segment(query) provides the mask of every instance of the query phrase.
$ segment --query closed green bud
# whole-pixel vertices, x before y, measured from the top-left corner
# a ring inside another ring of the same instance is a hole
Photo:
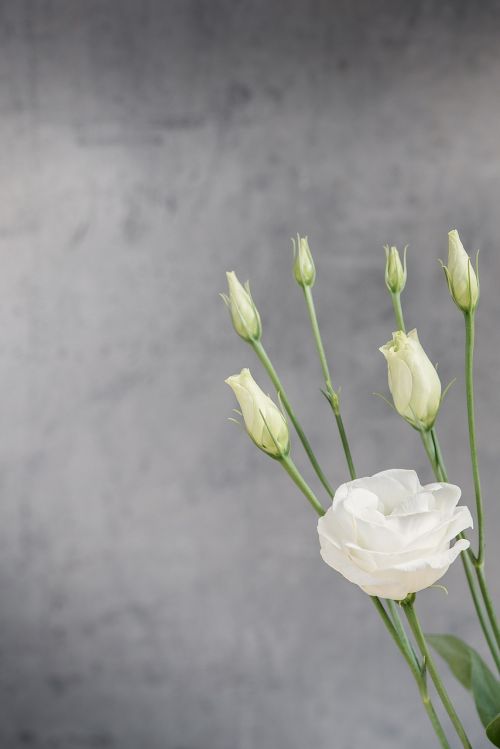
[[[233,271],[226,273],[229,290],[229,295],[221,295],[230,312],[234,328],[240,337],[247,341],[259,341],[262,331],[260,316],[251,296],[248,280],[245,285],[242,285]]]
[[[316,272],[314,263],[308,242],[308,238],[297,235],[297,243],[292,239],[295,260],[294,261],[294,275],[296,280],[299,285],[312,287],[315,281]]]
[[[407,277],[406,260],[406,246],[404,252],[403,265],[397,249],[395,246],[389,247],[387,244],[384,248],[386,256],[385,281],[387,287],[390,292],[396,294],[402,292],[405,286]]]
[[[451,230],[448,234],[449,243],[448,266],[443,266],[450,293],[456,305],[464,312],[471,312],[476,308],[479,297],[479,284],[469,256],[463,246],[457,230]]]

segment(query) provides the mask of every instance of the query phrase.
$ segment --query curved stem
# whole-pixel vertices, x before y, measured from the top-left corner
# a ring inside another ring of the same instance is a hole
[[[251,341],[251,344],[269,376],[289,417],[293,424],[299,438],[319,479],[330,497],[333,497],[334,492],[319,464],[308,440],[295,414],[285,391],[276,371],[273,366],[261,342],[259,341]]]
[[[326,388],[326,394],[333,411],[342,445],[345,455],[351,479],[355,478],[356,474],[349,444],[340,412],[339,400],[338,395],[334,390],[331,379],[328,363],[321,336],[315,308],[311,286],[303,286],[303,289],[314,338],[321,366]]]
[[[431,677],[444,707],[450,718],[464,748],[467,749],[472,749],[471,745],[464,728],[457,714],[441,679],[429,649],[423,632],[412,602],[404,604],[405,613],[409,624],[422,655],[425,660],[425,666]]]
[[[396,322],[399,330],[406,332],[403,313],[401,303],[401,296],[400,292],[395,293],[390,291],[390,294],[393,306]]]

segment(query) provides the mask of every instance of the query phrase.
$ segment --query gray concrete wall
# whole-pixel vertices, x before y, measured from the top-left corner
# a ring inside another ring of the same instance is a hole
[[[496,599],[500,601],[498,475],[500,267],[500,2],[482,2],[264,2],[20,0],[0,3],[0,428],[0,747],[57,749],[344,749],[414,749],[435,744],[410,678],[365,596],[324,565],[319,556],[314,518],[285,475],[226,420],[235,402],[223,378],[247,365],[266,382],[249,349],[234,335],[219,297],[227,268],[250,278],[265,328],[265,342],[318,452],[335,484],[347,477],[333,422],[319,391],[320,377],[302,300],[290,273],[290,235],[308,232],[318,266],[317,297],[320,318],[358,469],[365,474],[393,466],[414,467],[429,481],[430,473],[416,435],[371,393],[386,389],[385,364],[377,350],[394,328],[383,281],[383,243],[410,244],[406,313],[446,381],[458,376],[438,422],[449,470],[471,503],[463,395],[461,319],[449,299],[436,258],[446,256],[446,231],[457,225],[469,249],[481,248],[482,298],[479,316],[477,396],[482,470],[488,508],[489,568]],[[483,650],[459,564],[445,578],[450,595],[430,590],[418,597],[426,630],[455,632]],[[450,690],[468,723],[475,749],[485,745],[468,696],[450,680]],[[297,460],[308,470],[295,441]]]

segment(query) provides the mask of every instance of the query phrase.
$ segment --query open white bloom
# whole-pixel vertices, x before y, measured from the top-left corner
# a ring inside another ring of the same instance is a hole
[[[221,295],[224,301],[229,308],[234,328],[240,337],[247,341],[259,340],[262,332],[260,316],[251,296],[248,280],[244,286],[238,279],[234,271],[226,273],[228,283],[229,295]]]
[[[465,539],[459,539],[450,547],[451,540],[465,529],[474,525],[468,507],[457,505],[462,490],[453,484],[437,483],[421,486],[417,475],[413,470],[393,469],[341,485],[335,493],[331,507],[317,523],[323,560],[369,595],[402,601],[407,595],[431,586],[445,574],[451,563],[471,544]]]
[[[449,242],[448,265],[443,266],[448,284],[450,293],[457,306],[463,311],[473,311],[477,305],[479,297],[479,287],[476,274],[472,266],[470,258],[463,246],[458,231],[454,229],[448,233]]]
[[[434,423],[439,409],[441,397],[441,383],[436,370],[427,356],[419,341],[416,328],[406,335],[403,331],[393,332],[393,339],[379,349],[387,360],[388,368],[388,383],[394,402],[395,407],[399,414],[415,427],[429,429]]]
[[[234,375],[224,380],[232,389],[239,403],[247,432],[256,445],[262,450],[274,458],[281,458],[286,456],[290,449],[290,442],[288,426],[282,413],[269,396],[262,391],[253,378],[248,368],[243,368],[239,375]]]

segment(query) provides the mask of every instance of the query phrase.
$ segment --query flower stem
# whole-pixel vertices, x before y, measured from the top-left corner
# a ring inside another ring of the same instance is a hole
[[[474,397],[473,366],[475,331],[475,311],[464,313],[466,337],[465,352],[465,370],[466,392],[468,423],[470,450],[476,504],[478,527],[478,552],[476,556],[477,567],[484,565],[484,516],[478,460],[476,438]]]
[[[325,510],[313,492],[300,473],[292,459],[291,459],[289,455],[280,460],[280,463],[293,481],[302,492],[308,500],[313,508],[319,516],[323,516],[325,514]]]
[[[401,296],[400,292],[390,292],[390,294],[393,306],[396,322],[399,330],[406,332],[403,313],[401,303]]]
[[[495,611],[487,585],[484,572],[485,558],[484,509],[483,504],[478,459],[476,438],[473,371],[474,365],[475,319],[475,310],[464,313],[466,337],[465,350],[465,372],[467,409],[470,451],[476,506],[478,529],[478,551],[473,561],[477,578],[485,606],[497,646],[500,648],[500,629]]]
[[[255,351],[259,359],[266,370],[290,419],[293,424],[299,438],[319,479],[330,497],[333,497],[334,492],[319,464],[310,444],[295,414],[279,377],[261,342],[262,341],[251,341],[251,344]]]
[[[500,650],[500,630],[496,614],[486,581],[484,571],[484,565],[479,566],[475,564],[476,575],[483,598],[484,603],[495,638],[497,646]],[[495,661],[500,673],[500,656],[496,656]]]
[[[304,285],[303,289],[313,334],[322,370],[326,388],[326,395],[331,406],[335,417],[339,434],[346,459],[351,479],[354,479],[356,474],[351,452],[340,411],[340,407],[338,394],[334,390],[331,379],[328,363],[321,336],[311,287]]]
[[[419,665],[418,661],[405,633],[396,611],[394,602],[388,602],[398,622],[397,626],[392,622],[385,609],[381,600],[376,597],[371,597],[376,609],[393,640],[405,659],[417,683],[422,702],[433,727],[443,749],[451,749],[447,739],[428,693],[425,674]],[[306,497],[313,508],[320,517],[325,514],[324,509],[312,490],[305,481],[290,457],[288,456],[279,461],[293,481]]]
[[[457,714],[441,679],[436,667],[428,646],[414,607],[412,597],[409,602],[403,604],[408,622],[425,662],[425,667],[428,671],[434,683],[437,692],[464,748],[467,749],[472,749],[471,745],[464,728]]]
[[[476,582],[474,578],[474,568],[473,559],[475,559],[468,550],[460,555],[464,566],[464,570],[474,606],[484,635],[492,656],[497,668],[500,673],[500,653],[498,645],[492,634],[481,603],[481,592],[484,600],[489,599],[489,594],[485,584],[485,591],[478,591]],[[434,428],[429,432],[421,432],[422,440],[437,480],[440,481],[448,482],[448,476],[442,459],[442,455],[437,435]],[[461,533],[458,538],[465,538],[465,534]],[[477,567],[476,572],[479,578],[479,572]],[[494,617],[494,612],[492,608],[492,614]]]
[[[425,673],[421,668],[419,664],[400,621],[399,616],[396,610],[396,606],[393,601],[388,601],[389,608],[393,613],[393,622],[389,617],[380,599],[376,597],[371,598],[383,622],[396,645],[405,659],[417,683],[422,702],[441,745],[445,749],[450,749],[450,745],[447,739],[428,692]]]

